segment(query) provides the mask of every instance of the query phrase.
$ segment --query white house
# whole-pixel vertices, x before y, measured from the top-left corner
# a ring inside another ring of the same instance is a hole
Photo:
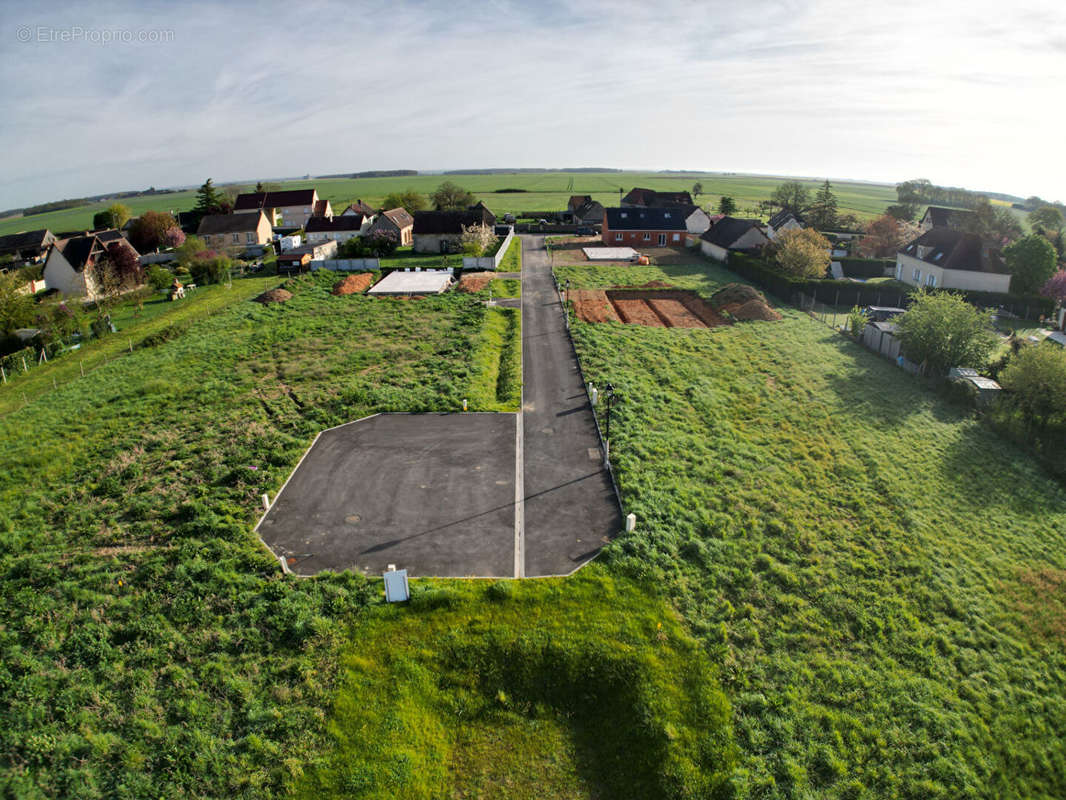
[[[1011,276],[997,251],[977,235],[945,227],[935,227],[927,231],[897,253],[895,279],[913,286],[993,292],[1009,292]]]
[[[788,230],[799,229],[806,227],[802,219],[789,210],[781,210],[772,216],[767,225],[766,234],[769,240],[774,240],[778,234]]]
[[[118,246],[127,247],[139,258],[132,245],[120,236],[115,237],[112,242],[106,241],[98,232],[55,241],[49,250],[43,270],[43,278],[48,288],[57,290],[65,295],[84,297],[88,300],[94,300],[101,294],[95,266],[105,257],[108,244],[118,243]]]
[[[695,204],[689,205],[680,205],[675,207],[683,217],[686,225],[687,233],[696,236],[700,235],[708,230],[711,226],[711,219],[708,213]]]
[[[327,241],[344,242],[355,237],[365,235],[372,223],[373,219],[360,213],[346,213],[337,216],[327,217],[315,217],[309,220],[304,229],[308,243],[319,243]]]
[[[757,220],[749,219],[741,219],[725,216],[720,219],[699,237],[701,252],[710,257],[723,262],[727,260],[729,251],[754,252],[769,244],[769,240],[759,225]]]

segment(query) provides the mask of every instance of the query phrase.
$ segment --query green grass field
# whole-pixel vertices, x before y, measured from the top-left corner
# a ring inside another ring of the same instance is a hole
[[[740,797],[976,797],[1053,798],[1066,790],[1066,494],[1029,456],[891,365],[803,314],[785,309],[785,320],[697,331],[574,322],[573,330],[587,378],[599,385],[612,381],[620,398],[612,422],[612,451],[625,504],[640,520],[636,534],[609,547],[610,571],[662,581],[720,671],[733,707],[733,726],[742,759],[734,780]],[[703,261],[690,267],[627,267],[630,285],[659,279],[708,294],[731,275]],[[618,283],[593,266],[557,269],[577,287]]]
[[[467,398],[513,410],[518,385],[500,377],[522,340],[516,317],[484,306],[484,296],[451,293],[415,301],[329,294],[335,274],[313,274],[288,281],[293,300],[266,308],[247,300],[279,278],[239,279],[84,348],[99,368],[80,379],[74,355],[37,368],[0,392],[0,434],[6,450],[0,488],[0,795],[33,798],[190,797],[823,798],[1057,798],[1066,791],[1066,494],[1029,456],[897,369],[801,313],[783,308],[784,321],[694,330],[574,323],[573,332],[588,379],[616,385],[611,448],[625,507],[638,525],[574,578],[516,582],[415,581],[408,607],[382,606],[379,583],[351,573],[287,579],[252,533],[263,492],[275,494],[319,430],[378,411],[455,410]],[[707,294],[733,275],[700,260],[673,267],[560,267],[576,287],[661,280]],[[143,338],[179,322],[184,334],[122,356],[129,330]]]
[[[624,172],[620,173],[560,173],[480,175],[423,175],[395,178],[335,179],[298,180],[283,183],[285,189],[313,187],[333,205],[336,214],[354,200],[359,199],[376,206],[391,192],[410,188],[428,195],[445,180],[451,180],[472,192],[497,214],[564,210],[571,194],[587,194],[607,206],[617,205],[620,198],[619,188],[627,192],[636,186],[660,190],[691,190],[695,182],[702,182],[704,194],[696,199],[703,206],[716,206],[721,195],[730,195],[736,200],[742,213],[766,199],[785,178],[691,173],[682,175],[655,173]],[[105,202],[87,206],[25,217],[0,219],[0,235],[49,227],[53,232],[91,228],[93,214],[111,204]],[[841,213],[854,213],[864,218],[881,214],[886,206],[896,201],[895,188],[891,185],[841,182],[833,184]],[[195,192],[190,190],[166,195],[137,197],[121,201],[138,214],[146,210],[190,210],[195,202]],[[521,193],[497,193],[496,189],[523,188]],[[818,186],[818,181],[804,181],[813,190]],[[252,190],[254,183],[244,188]]]

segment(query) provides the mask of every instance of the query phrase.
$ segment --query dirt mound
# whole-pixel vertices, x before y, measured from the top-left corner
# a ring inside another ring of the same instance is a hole
[[[734,318],[741,321],[774,321],[781,320],[782,316],[768,305],[763,299],[754,299],[742,304],[733,304],[733,308],[729,309]]]
[[[599,290],[570,290],[569,295],[569,300],[572,304],[576,315],[578,319],[587,322],[617,322],[621,321],[614,307],[609,300],[605,291]]]
[[[468,293],[474,293],[479,292],[487,288],[490,283],[495,277],[495,273],[491,272],[473,272],[462,275],[456,287],[457,291]]]
[[[339,296],[361,293],[367,290],[374,283],[374,277],[372,273],[362,273],[358,274],[352,274],[335,283],[332,289],[332,295]]]
[[[735,283],[731,283],[724,286],[713,294],[710,299],[712,304],[718,307],[733,305],[741,306],[753,300],[758,300],[765,304],[765,298],[758,290],[748,285]]]
[[[288,302],[294,295],[287,290],[278,288],[269,290],[254,298],[254,301],[264,304]]]

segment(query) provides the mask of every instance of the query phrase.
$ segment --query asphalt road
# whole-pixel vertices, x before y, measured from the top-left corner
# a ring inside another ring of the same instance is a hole
[[[622,529],[621,514],[608,474],[603,465],[596,428],[555,289],[543,236],[522,235],[523,253],[523,401],[525,529],[524,575],[529,576],[568,574],[595,555],[599,548]]]

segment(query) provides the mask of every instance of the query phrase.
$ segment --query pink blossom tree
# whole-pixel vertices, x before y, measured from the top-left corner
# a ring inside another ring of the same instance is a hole
[[[1053,299],[1060,304],[1066,304],[1066,269],[1059,269],[1044,285],[1040,290],[1040,294]]]
[[[164,236],[164,242],[168,248],[176,248],[181,246],[185,241],[186,237],[183,231],[179,228],[175,226],[167,229]]]

